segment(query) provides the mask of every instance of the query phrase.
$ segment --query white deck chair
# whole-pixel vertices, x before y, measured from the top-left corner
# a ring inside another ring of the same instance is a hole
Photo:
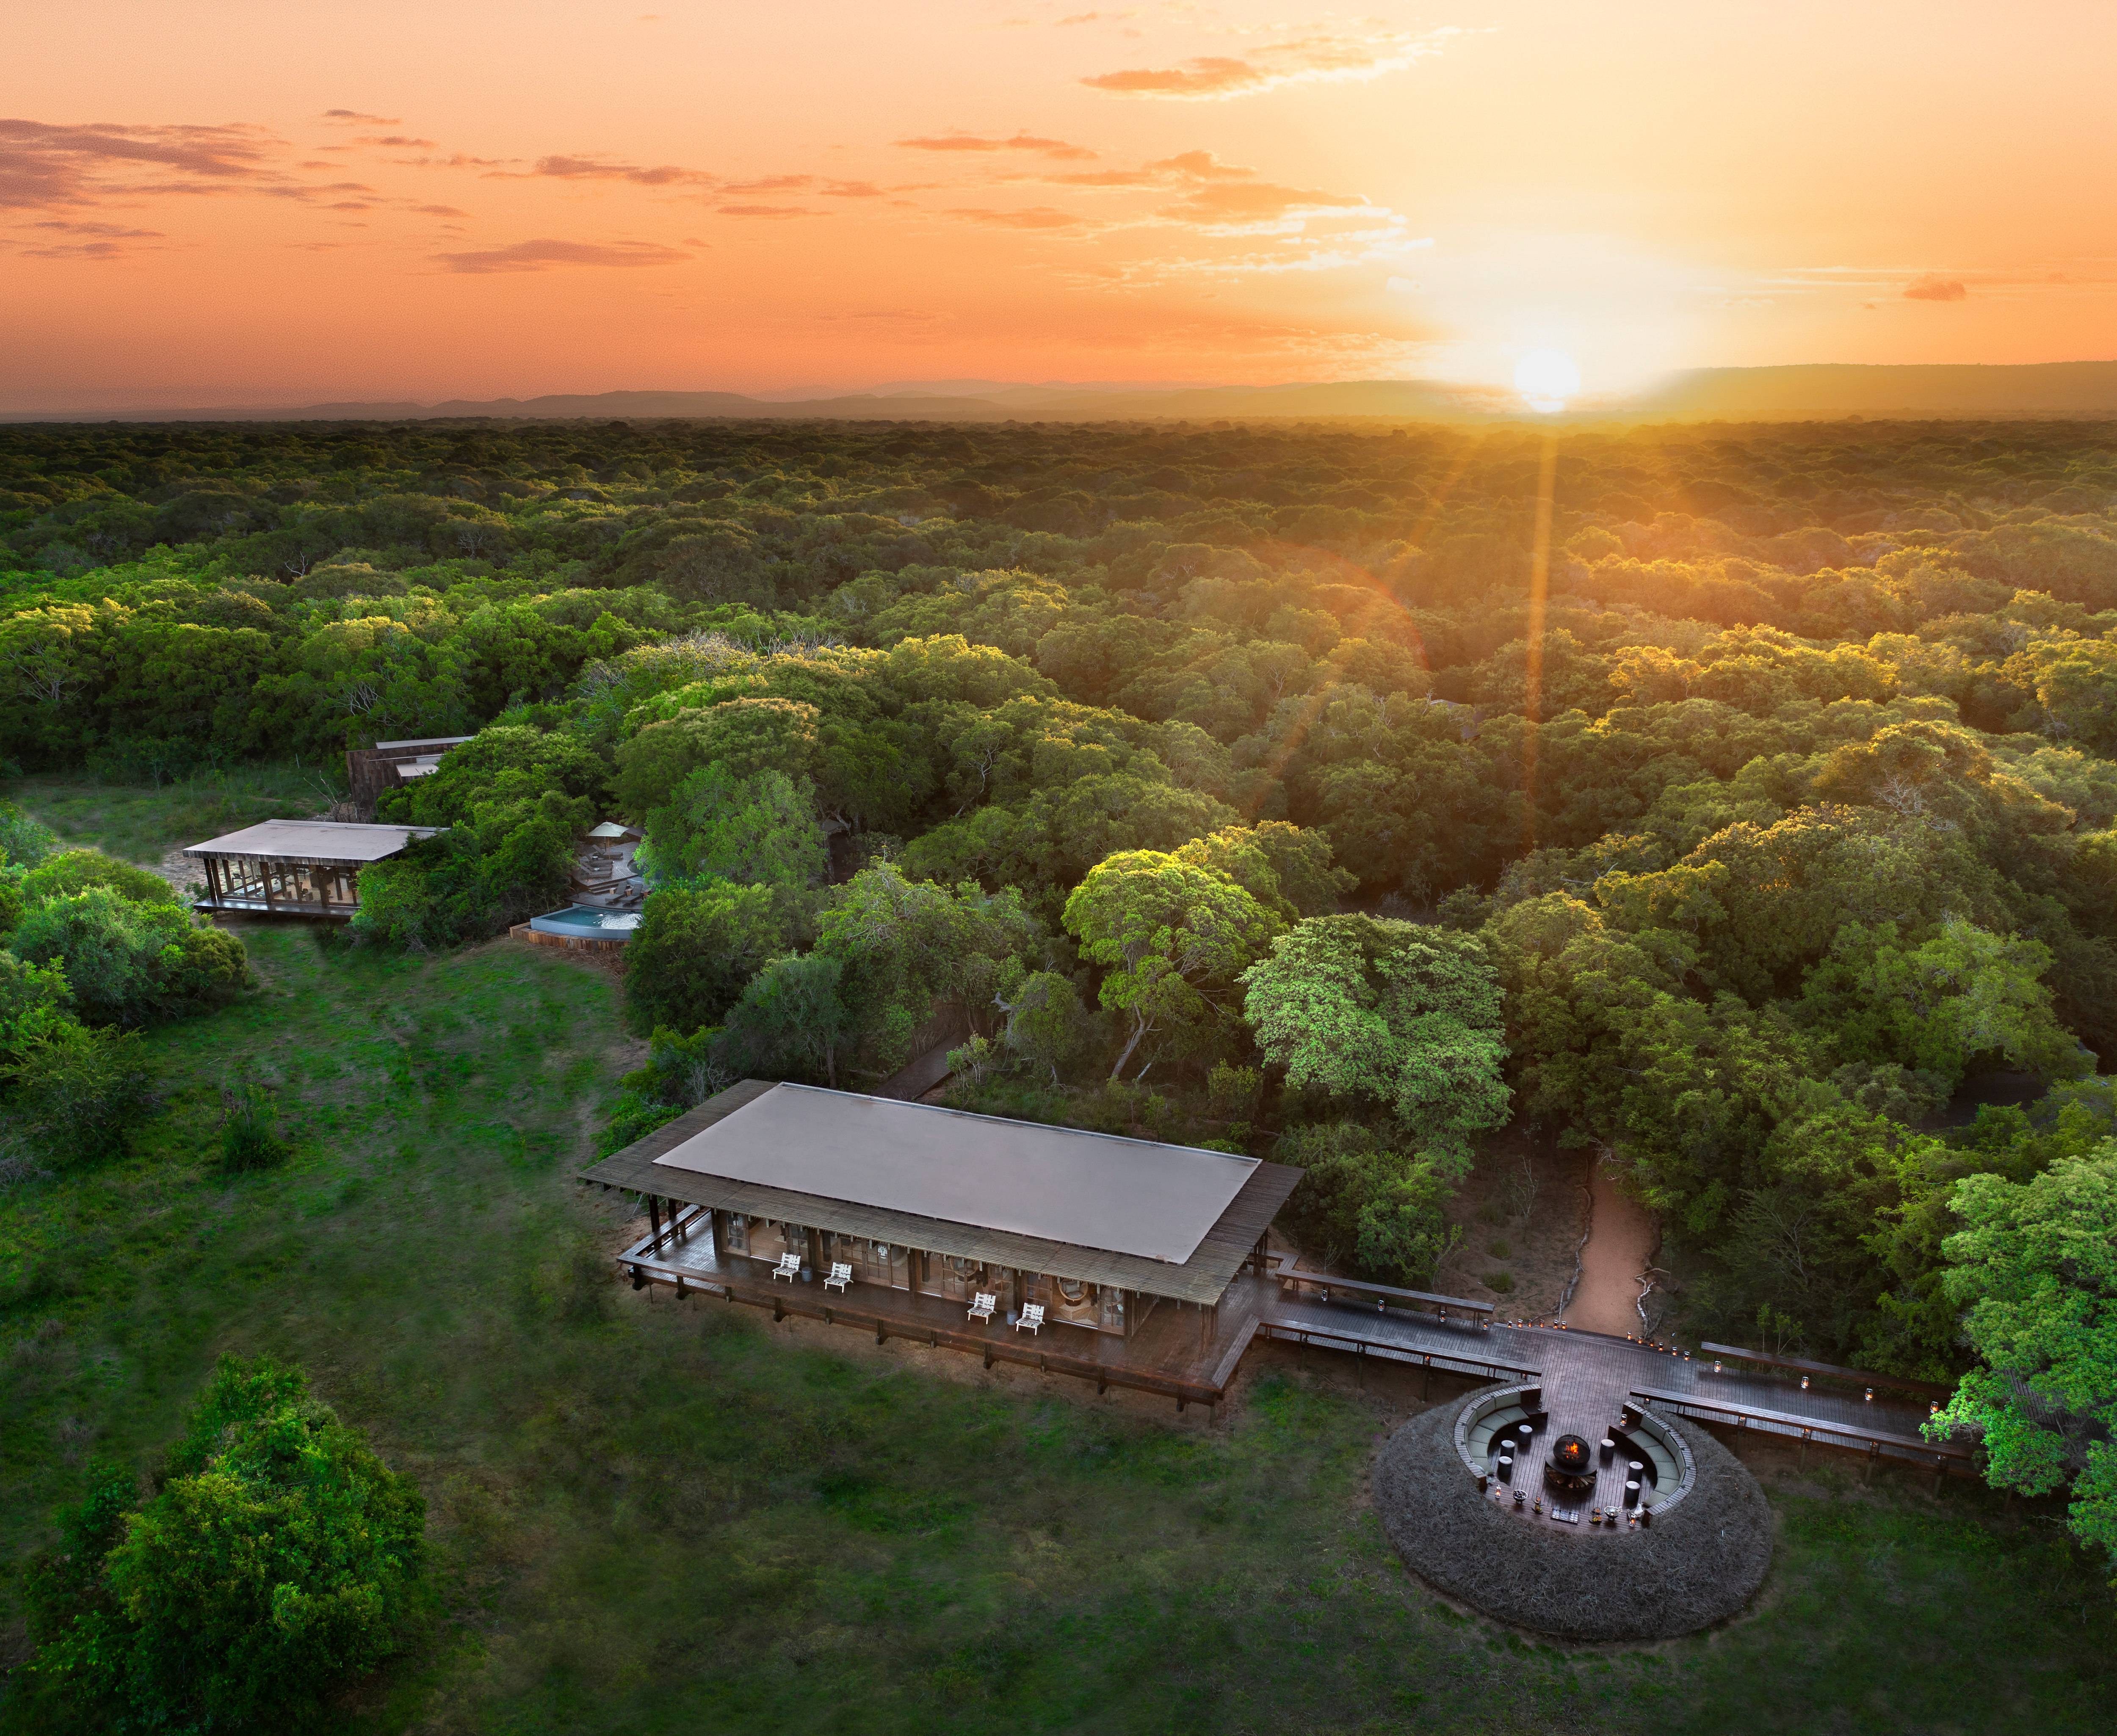
[[[1025,1328],[1038,1333],[1045,1320],[1045,1305],[1031,1303],[1025,1305],[1016,1324],[1017,1332]]]
[[[968,1319],[989,1321],[993,1318],[997,1302],[997,1293],[979,1292],[975,1293],[974,1301],[966,1312]]]
[[[771,1275],[775,1279],[784,1278],[792,1283],[797,1277],[800,1269],[800,1259],[798,1254],[790,1251],[783,1253]]]
[[[846,1290],[853,1274],[850,1264],[834,1261],[824,1282],[825,1289],[837,1288],[842,1293]]]

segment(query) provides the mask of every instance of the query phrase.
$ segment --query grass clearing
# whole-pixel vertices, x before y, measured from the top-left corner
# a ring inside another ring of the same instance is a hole
[[[938,1377],[848,1333],[777,1328],[747,1310],[635,1295],[614,1282],[607,1257],[630,1211],[570,1181],[630,1056],[605,974],[506,942],[439,959],[326,951],[304,927],[245,926],[264,989],[222,1014],[150,1034],[166,1105],[131,1159],[0,1195],[0,1554],[11,1562],[39,1543],[97,1452],[149,1461],[220,1350],[298,1357],[324,1396],[427,1490],[451,1617],[419,1655],[345,1711],[358,1731],[912,1731],[966,1724],[1044,1730],[2090,1732],[2109,1727],[2111,1601],[2096,1573],[2042,1516],[2002,1527],[1993,1501],[1958,1485],[1939,1503],[1886,1480],[1872,1493],[1828,1471],[1769,1487],[1783,1533],[1761,1609],[1723,1632],[1645,1651],[1562,1651],[1459,1616],[1406,1578],[1361,1499],[1383,1407],[1325,1370],[1264,1366],[1235,1419],[1217,1430],[1026,1378]],[[239,1071],[276,1086],[293,1156],[275,1170],[219,1172],[219,1086]],[[0,1651],[21,1653],[12,1585],[0,1592]]]
[[[98,781],[84,774],[39,774],[13,780],[3,793],[26,812],[53,829],[68,847],[96,847],[122,859],[153,867],[173,850],[270,818],[310,817],[324,812],[333,799],[330,778],[316,767],[270,765],[198,773],[155,786]]]

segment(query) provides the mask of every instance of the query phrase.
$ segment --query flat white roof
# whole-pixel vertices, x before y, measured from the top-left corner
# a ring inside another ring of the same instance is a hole
[[[382,859],[401,850],[412,838],[432,836],[440,828],[308,820],[270,820],[187,848],[185,854],[260,857],[311,862],[369,862]]]
[[[1076,1246],[1180,1264],[1189,1258],[1259,1164],[1255,1158],[967,1113],[932,1106],[781,1083],[654,1160],[657,1165]]]

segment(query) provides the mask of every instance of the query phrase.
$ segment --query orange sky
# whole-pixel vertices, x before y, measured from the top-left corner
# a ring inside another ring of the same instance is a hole
[[[1422,375],[1501,382],[1529,348],[1570,352],[1589,393],[1624,389],[1667,366],[1799,361],[2037,361],[2117,355],[2116,7],[2105,1],[1494,0],[1476,9],[1290,12],[1279,6],[794,0],[739,5],[280,0],[72,0],[12,15],[0,118],[0,409],[509,395],[621,388],[847,389],[906,379],[1248,381]]]

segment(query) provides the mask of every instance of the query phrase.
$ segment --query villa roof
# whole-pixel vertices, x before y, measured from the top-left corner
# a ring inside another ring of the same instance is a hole
[[[282,819],[268,821],[185,848],[184,854],[197,857],[250,857],[321,865],[359,865],[382,859],[399,852],[412,839],[433,836],[440,828],[396,825]]]
[[[1299,1171],[1243,1157],[806,1087],[749,1080],[729,1089],[585,1172],[583,1179],[696,1204],[997,1264],[1201,1303],[1216,1302],[1299,1178]]]

